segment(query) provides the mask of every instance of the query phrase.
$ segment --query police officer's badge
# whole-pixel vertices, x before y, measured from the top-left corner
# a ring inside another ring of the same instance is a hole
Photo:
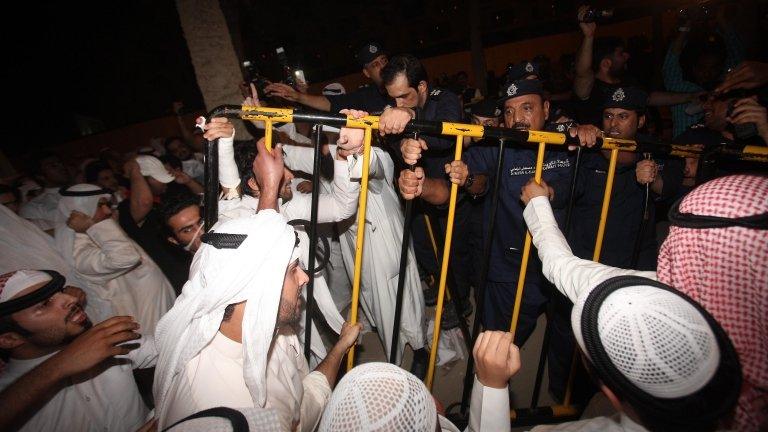
[[[558,124],[556,128],[557,131],[563,133],[561,132],[565,132],[565,124]]]
[[[369,45],[369,51],[371,54],[375,54],[378,50],[378,48],[374,45]]]
[[[441,91],[440,89],[434,89],[430,92],[430,96],[434,97],[440,95]]]
[[[506,93],[507,93],[508,96],[513,96],[517,94],[518,88],[513,82],[508,88]]]
[[[525,71],[531,73],[535,70],[534,69],[533,65],[529,62],[528,62],[525,67]]]
[[[620,102],[624,100],[626,96],[622,88],[618,88],[613,94],[612,96],[612,100],[616,102]]]

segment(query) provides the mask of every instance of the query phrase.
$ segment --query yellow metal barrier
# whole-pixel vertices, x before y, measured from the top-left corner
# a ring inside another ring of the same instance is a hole
[[[445,292],[446,282],[452,239],[457,197],[458,193],[458,185],[451,182],[451,187],[449,205],[443,255],[436,308],[433,335],[425,384],[431,391],[433,383],[440,329]],[[455,155],[454,160],[461,160],[463,145],[463,135],[456,135]]]
[[[365,222],[367,206],[367,199],[370,165],[370,161],[372,129],[366,126],[364,136],[363,166],[362,170],[360,196],[358,208],[357,221],[357,233],[354,265],[353,286],[351,304],[351,312],[350,321],[353,325],[357,323],[361,278],[362,260],[365,232]],[[347,361],[347,371],[354,367],[355,347],[354,344],[348,352]]]

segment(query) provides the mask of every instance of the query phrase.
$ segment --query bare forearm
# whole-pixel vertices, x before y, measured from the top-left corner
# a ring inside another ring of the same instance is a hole
[[[647,103],[650,106],[665,106],[676,105],[690,102],[692,99],[692,93],[685,93],[663,92],[656,91],[650,93]]]
[[[449,182],[443,179],[425,178],[424,181],[421,198],[430,204],[439,205],[446,203],[449,199],[450,195],[450,191]]]
[[[262,188],[260,192],[259,198],[259,202],[257,212],[267,209],[271,209],[279,212],[278,205],[278,188],[276,187],[274,188]]]
[[[330,102],[325,96],[319,95],[312,95],[304,93],[299,93],[298,102],[306,106],[322,111],[330,111]]]
[[[663,179],[659,176],[660,177],[656,177],[652,183],[650,183],[650,188],[654,193],[658,195],[662,195],[663,187]]]
[[[0,404],[3,408],[0,412],[0,430],[14,430],[23,425],[28,418],[34,413],[36,407],[43,405],[58,389],[60,383],[64,378],[56,364],[57,360],[55,355],[24,375],[0,393]]]
[[[574,92],[576,96],[582,99],[586,99],[591,91],[594,80],[594,72],[592,68],[593,47],[594,37],[585,36],[580,47],[576,64],[575,65]]]
[[[315,371],[322,373],[326,378],[331,388],[334,388],[336,382],[337,374],[346,351],[345,349],[336,344],[316,368]]]
[[[152,208],[153,202],[153,195],[146,180],[138,169],[135,169],[130,176],[131,189],[130,208],[131,216],[136,223],[142,222]]]

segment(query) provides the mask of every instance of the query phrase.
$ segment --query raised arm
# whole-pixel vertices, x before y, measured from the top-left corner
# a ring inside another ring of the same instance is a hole
[[[596,27],[596,23],[588,23],[580,22],[580,27],[584,37],[578,52],[575,67],[575,74],[573,87],[574,93],[579,99],[586,100],[591,93],[595,77],[592,67],[593,55],[594,38]],[[589,7],[586,6],[580,6],[578,13],[579,22]]]
[[[136,224],[141,224],[152,209],[153,205],[153,194],[146,180],[142,174],[139,166],[135,159],[130,159],[124,166],[125,175],[129,178],[131,191],[130,202],[130,216]]]

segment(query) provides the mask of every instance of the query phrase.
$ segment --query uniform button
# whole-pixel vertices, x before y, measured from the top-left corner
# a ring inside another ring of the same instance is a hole
[[[91,400],[89,396],[85,396],[85,400],[88,402],[90,402],[90,400]]]

